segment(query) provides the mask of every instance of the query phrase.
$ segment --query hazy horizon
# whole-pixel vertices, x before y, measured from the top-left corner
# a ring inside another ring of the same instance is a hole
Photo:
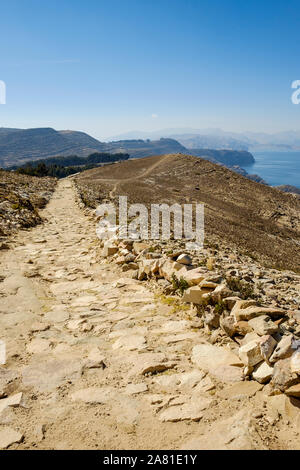
[[[233,132],[261,132],[271,133],[298,128],[300,107],[292,103],[292,82],[300,78],[297,61],[300,15],[297,2],[260,2],[256,0],[248,4],[235,0],[222,1],[194,0],[174,0],[170,9],[170,1],[149,2],[112,0],[108,2],[69,0],[47,2],[11,0],[1,6],[2,22],[0,37],[2,44],[0,79],[6,83],[7,91],[6,105],[0,105],[0,126],[23,128],[46,127],[81,130],[101,140],[135,129],[145,130],[149,132],[167,128],[219,128]]]

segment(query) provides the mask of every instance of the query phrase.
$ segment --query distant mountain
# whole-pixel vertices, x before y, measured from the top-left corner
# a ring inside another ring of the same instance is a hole
[[[199,129],[185,128],[171,128],[151,132],[135,131],[130,132],[111,138],[111,140],[128,138],[151,139],[155,139],[163,137],[167,137],[175,139],[188,149],[199,148],[228,149],[236,150],[265,151],[287,151],[300,150],[300,131],[289,131],[270,134],[255,132],[245,132],[239,133],[229,132],[216,128]]]
[[[174,139],[166,138],[162,138],[158,140],[146,140],[138,139],[115,141],[106,143],[106,151],[109,152],[118,152],[118,153],[123,151],[130,154],[131,158],[140,158],[152,155],[161,155],[169,153],[182,153],[186,152],[186,148]]]
[[[82,132],[70,131],[57,131],[51,128],[19,129],[10,129],[0,128],[0,166],[5,167],[24,163],[29,160],[34,160],[57,155],[63,156],[75,154],[79,156],[87,156],[93,152],[104,151],[106,145]]]
[[[131,157],[136,158],[152,155],[160,155],[166,153],[178,153],[186,151],[185,147],[173,139],[160,139],[155,141],[145,140],[129,140],[103,143],[83,132],[73,131],[68,130],[58,131],[51,128],[20,129],[0,128],[0,167],[6,168],[15,165],[21,165],[26,162],[36,160],[57,156],[65,156],[76,155],[80,157],[86,157],[91,154],[97,152],[120,153],[129,153]]]
[[[184,153],[198,156],[230,166],[237,165],[242,166],[254,162],[253,155],[241,148],[237,150],[211,150],[206,147],[213,148],[214,140],[209,138],[197,139],[196,143],[202,143],[208,145],[187,148],[180,142],[172,138],[162,138],[154,140],[131,139],[106,142],[101,142],[83,132],[67,130],[58,131],[51,128],[20,129],[0,128],[0,167],[6,168],[13,166],[19,166],[29,161],[33,161],[57,156],[61,157],[75,155],[79,157],[86,157],[95,152],[118,153],[127,153],[132,158],[141,158],[155,155]],[[220,141],[218,146],[224,148]]]

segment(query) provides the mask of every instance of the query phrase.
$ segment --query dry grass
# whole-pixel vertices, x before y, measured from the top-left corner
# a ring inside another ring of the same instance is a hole
[[[228,246],[234,246],[257,261],[270,267],[300,271],[300,200],[294,196],[249,180],[225,168],[202,159],[186,155],[176,154],[165,156],[150,157],[137,160],[131,160],[106,167],[90,170],[79,175],[77,183],[82,194],[89,193],[89,205],[96,205],[97,201],[109,196],[127,195],[130,203],[142,203],[146,204],[157,203],[205,203],[205,228],[206,240],[209,245],[215,238]]]

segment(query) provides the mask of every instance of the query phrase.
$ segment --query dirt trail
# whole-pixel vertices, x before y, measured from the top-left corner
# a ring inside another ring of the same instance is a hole
[[[0,338],[7,343],[7,362],[0,370],[0,395],[10,397],[22,392],[22,400],[12,406],[0,398],[0,448],[7,446],[7,438],[13,449],[154,449],[209,448],[287,448],[296,446],[297,435],[292,429],[287,436],[283,426],[266,423],[259,425],[253,413],[260,417],[264,395],[258,383],[254,389],[243,385],[243,392],[232,390],[233,383],[220,383],[193,364],[191,356],[192,347],[200,343],[207,344],[203,335],[190,320],[186,311],[175,312],[152,293],[145,284],[125,277],[112,262],[97,259],[98,242],[95,233],[95,222],[77,207],[72,181],[66,179],[60,181],[52,199],[42,214],[46,220],[44,224],[17,236],[13,249],[1,253],[0,314]]]
[[[172,157],[172,155],[168,154],[161,159],[157,162],[152,165],[140,175],[131,177],[129,178],[117,180],[114,185],[112,189],[109,193],[110,200],[111,198],[112,200],[116,193],[117,187],[118,189],[119,184],[123,183],[127,183],[144,177],[148,175],[158,166],[162,165],[164,162]],[[98,180],[101,181],[101,179]],[[105,181],[107,180],[102,180]]]

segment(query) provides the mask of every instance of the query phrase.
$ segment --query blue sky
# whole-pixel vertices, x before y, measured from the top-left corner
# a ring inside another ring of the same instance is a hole
[[[82,130],[100,138],[136,129],[148,131],[170,127],[191,127],[196,128],[217,127],[237,132],[245,130],[272,132],[291,129],[300,130],[300,105],[293,105],[291,83],[300,78],[299,46],[300,18],[299,4],[295,1],[255,0],[244,2],[240,0],[59,0],[12,0],[1,3],[1,30],[0,80],[7,82],[7,105],[0,105],[0,127],[48,127]]]

